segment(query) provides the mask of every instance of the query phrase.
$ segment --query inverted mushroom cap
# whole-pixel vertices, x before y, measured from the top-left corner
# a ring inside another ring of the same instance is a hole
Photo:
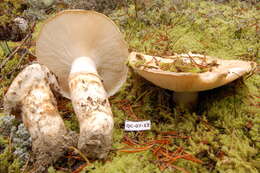
[[[195,92],[207,90],[215,88],[226,84],[244,75],[253,71],[256,66],[254,62],[243,61],[239,60],[224,60],[198,54],[183,54],[171,56],[163,57],[158,57],[141,54],[142,53],[132,52],[129,56],[129,62],[130,66],[134,68],[137,73],[149,81],[160,87],[178,92]],[[209,71],[199,73],[185,72],[176,72],[166,71],[159,68],[158,63],[172,63],[178,58],[182,58],[185,62],[191,63],[190,56],[194,60],[196,64],[200,64],[205,60],[209,63],[214,63],[217,65],[212,67]],[[137,64],[141,60],[145,63],[137,66]]]
[[[104,87],[110,97],[112,95],[119,89],[126,79],[127,71],[127,67],[125,64],[128,54],[128,47],[124,40],[122,35],[117,27],[109,18],[102,14],[93,11],[77,10],[66,10],[47,20],[43,26],[36,42],[36,53],[39,62],[45,65],[53,72],[57,75],[59,83],[63,91],[62,94],[66,97],[70,97],[69,93],[68,78],[72,63],[76,58],[83,57],[91,58],[94,62],[98,73],[103,80]]]

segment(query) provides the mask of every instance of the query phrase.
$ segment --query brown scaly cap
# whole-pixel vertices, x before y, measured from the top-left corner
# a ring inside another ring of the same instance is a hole
[[[253,71],[257,65],[253,62],[237,60],[226,60],[214,58],[198,54],[183,54],[165,57],[159,57],[151,56],[136,52],[132,52],[129,56],[129,63],[131,67],[133,67],[136,72],[143,77],[154,84],[160,87],[178,92],[195,92],[207,90],[219,87],[233,81],[238,78]],[[209,71],[200,73],[182,72],[176,72],[164,71],[158,67],[156,63],[161,62],[169,63],[170,62],[174,62],[177,56],[183,58],[187,60],[191,57],[199,64],[203,59],[207,59],[205,60],[218,64]],[[143,65],[137,67],[136,64],[140,58],[149,64],[147,66]]]
[[[68,78],[70,71],[72,62],[79,57],[86,56],[92,58],[96,65],[98,73],[101,77],[105,88],[109,96],[113,95],[119,89],[126,79],[127,71],[127,67],[125,64],[128,54],[128,47],[122,35],[117,27],[109,18],[102,14],[93,11],[77,10],[65,10],[46,21],[41,30],[36,43],[36,53],[39,62],[45,65],[53,72],[57,75],[61,87],[63,91],[62,94],[66,97],[70,97],[69,93]]]

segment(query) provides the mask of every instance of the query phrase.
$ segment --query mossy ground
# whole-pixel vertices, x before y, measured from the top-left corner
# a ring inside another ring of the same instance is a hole
[[[130,70],[127,81],[119,92],[110,99],[114,115],[115,123],[113,148],[117,149],[123,147],[122,139],[125,134],[133,137],[134,133],[127,133],[123,131],[124,121],[133,119],[131,113],[142,119],[150,119],[152,123],[152,130],[143,133],[150,138],[154,138],[162,131],[174,131],[192,137],[188,139],[173,139],[169,149],[173,149],[180,145],[185,151],[194,155],[203,161],[203,165],[184,160],[178,160],[175,164],[191,172],[250,172],[254,173],[260,172],[260,74],[255,74],[247,79],[240,79],[222,87],[200,93],[198,105],[196,111],[190,112],[176,107],[172,101],[172,92],[155,86],[146,81]],[[259,5],[233,0],[222,3],[202,0],[184,1],[180,4],[172,3],[173,1],[167,0],[163,1],[155,1],[148,6],[140,8],[136,13],[135,6],[130,4],[127,8],[123,7],[114,11],[109,15],[118,25],[124,34],[131,50],[153,55],[170,55],[174,53],[186,53],[190,51],[226,59],[238,59],[251,60],[260,63],[259,52],[260,43],[259,14]],[[136,153],[123,153],[112,151],[106,161],[94,161],[81,172],[101,173],[153,173],[160,172],[159,168],[154,164],[155,158],[150,151]],[[16,167],[20,166],[7,149],[9,145],[1,136],[0,141],[0,165],[6,165],[5,170],[15,170],[11,172],[20,172]],[[60,100],[59,108],[67,126],[73,130],[78,130],[78,125],[71,104],[68,100]],[[61,167],[66,167],[66,172],[70,172],[74,169],[68,158],[64,158],[48,169],[49,172],[62,172]],[[1,100],[4,92],[17,72],[2,79],[0,88]],[[8,63],[2,73],[7,73],[17,64],[19,56]],[[121,100],[128,102],[132,108],[133,112],[122,109]],[[174,172],[170,168],[163,172]]]

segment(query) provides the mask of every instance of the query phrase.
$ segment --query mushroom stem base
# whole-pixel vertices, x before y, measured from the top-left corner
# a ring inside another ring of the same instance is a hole
[[[198,98],[198,92],[174,92],[173,96],[173,100],[177,105],[190,109],[194,108],[196,106]]]
[[[66,143],[71,141],[66,139],[67,131],[63,122],[63,121],[58,112],[55,99],[53,94],[51,90],[54,86],[57,90],[57,82],[54,76],[49,72],[47,68],[38,64],[34,64],[25,68],[15,79],[9,88],[5,96],[4,105],[6,113],[14,113],[20,117],[22,114],[22,119],[25,126],[28,130],[32,139],[32,149],[37,163],[45,170],[46,166],[56,161],[59,157],[63,155],[64,151],[64,147],[71,144]],[[36,172],[40,171],[38,166]]]
[[[79,72],[75,72],[70,74],[69,80],[69,84],[71,96],[72,101],[74,109],[80,124],[80,135],[78,143],[78,148],[83,152],[90,158],[97,158],[101,159],[106,157],[111,147],[112,141],[112,131],[114,123],[113,122],[112,112],[110,106],[107,95],[100,78],[97,73]]]
[[[34,165],[36,169],[35,172],[41,172],[46,169],[48,165],[53,163],[65,153],[67,147],[73,141],[66,139],[67,135],[67,131],[64,124],[62,119],[59,114],[55,104],[54,97],[49,88],[43,82],[39,82],[35,88],[25,97],[24,103],[22,107],[22,116],[23,122],[29,131],[32,139],[32,150],[36,161]]]

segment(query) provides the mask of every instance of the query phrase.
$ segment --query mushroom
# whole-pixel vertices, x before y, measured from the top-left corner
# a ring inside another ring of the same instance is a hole
[[[80,124],[80,135],[77,147],[89,157],[94,158],[105,158],[111,147],[112,139],[113,119],[108,97],[117,92],[126,79],[128,69],[125,63],[128,56],[128,47],[124,40],[122,35],[114,23],[108,18],[102,14],[93,11],[77,10],[65,10],[46,21],[41,30],[36,43],[36,53],[39,62],[47,66],[50,70],[56,74],[64,96],[72,100],[73,107]]]
[[[158,57],[142,54],[143,53],[132,52],[129,56],[129,64],[136,72],[147,80],[160,87],[174,91],[173,98],[176,103],[180,105],[183,105],[188,108],[192,108],[196,104],[199,91],[203,91],[208,90],[219,87],[233,81],[238,78],[246,74],[252,72],[257,65],[253,62],[237,60],[227,60],[219,59],[203,55],[190,53],[186,54],[182,54],[171,56],[162,57]],[[181,64],[177,64],[180,59]],[[162,67],[166,65],[168,69]],[[169,68],[171,67],[175,68],[172,70]],[[190,66],[189,70],[186,66]]]
[[[47,68],[38,64],[33,64],[26,67],[14,80],[10,86],[4,98],[4,108],[5,112],[9,114],[12,113],[21,118],[25,126],[28,130],[31,136],[32,142],[32,148],[33,152],[36,157],[36,163],[45,166],[55,161],[62,155],[64,151],[64,147],[67,147],[67,142],[71,142],[71,139],[67,138],[67,131],[64,124],[62,119],[58,112],[55,98],[52,91],[58,91],[59,87],[55,77]]]

